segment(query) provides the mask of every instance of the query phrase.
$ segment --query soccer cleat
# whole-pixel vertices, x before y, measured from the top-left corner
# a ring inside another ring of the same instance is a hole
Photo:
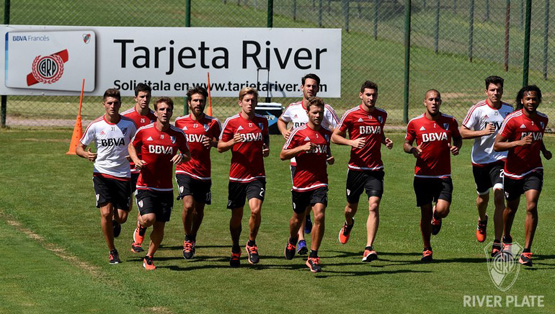
[[[494,242],[493,246],[492,247],[491,257],[496,257],[500,255],[502,250],[502,246],[501,243]]]
[[[240,258],[241,252],[235,253],[233,251],[230,260],[230,266],[236,268],[240,266]]]
[[[310,214],[309,213],[306,217],[304,231],[305,234],[310,234],[312,230],[313,225],[310,216]]]
[[[109,263],[112,264],[117,264],[121,263],[121,260],[120,260],[118,251],[115,249],[109,252]]]
[[[504,259],[509,260],[509,259],[513,259],[514,257],[512,250],[512,237],[510,236],[504,236],[503,239],[503,245],[502,252]]]
[[[120,237],[119,236],[121,232],[121,226],[116,220],[112,220],[113,228],[113,234],[114,238]]]
[[[134,253],[139,253],[144,251],[144,249],[139,245],[138,245],[134,242],[132,243],[131,252]]]
[[[256,245],[250,246],[249,247],[248,242],[245,248],[247,252],[247,253],[248,262],[253,265],[258,263],[259,262],[259,258],[258,249]]]
[[[478,221],[476,232],[476,237],[478,242],[484,242],[486,238],[487,234],[486,229],[487,231],[487,228],[488,216],[486,215],[484,220],[483,221],[479,220]]]
[[[354,225],[354,218],[353,220],[353,224],[349,225],[345,222],[339,233],[338,237],[340,243],[345,244],[348,242],[350,235],[350,233]]]
[[[321,271],[320,260],[319,262],[319,257],[309,257],[306,262],[306,264],[310,270],[310,271],[314,273],[319,272]]]
[[[298,246],[297,253],[300,255],[306,255],[308,253],[308,249],[305,240],[301,240],[298,242]]]
[[[195,251],[195,241],[185,240],[184,243],[183,255],[185,259],[191,259],[194,257]]]
[[[525,266],[527,266],[531,267],[532,265],[532,253],[530,252],[522,252],[520,256],[519,263]]]
[[[296,247],[296,246],[292,244],[288,241],[287,240],[287,244],[285,248],[284,254],[286,259],[289,260],[293,259],[295,255]]]
[[[373,250],[365,249],[362,260],[364,262],[370,262],[374,260],[378,259],[378,256],[376,251],[372,249]]]
[[[155,270],[156,268],[156,267],[153,263],[153,257],[147,255],[143,260],[143,267],[147,270]]]
[[[433,260],[433,253],[431,249],[424,249],[422,255],[421,262],[425,262],[425,263],[434,261]]]
[[[432,226],[432,235],[436,235],[440,232],[442,224],[442,220],[441,218],[437,219],[435,217],[435,206],[434,208],[431,224]]]

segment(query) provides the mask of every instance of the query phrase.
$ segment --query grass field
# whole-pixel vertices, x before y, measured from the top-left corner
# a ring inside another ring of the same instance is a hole
[[[419,264],[422,247],[419,229],[419,211],[416,207],[412,185],[414,158],[402,152],[403,133],[388,134],[396,143],[392,151],[383,151],[386,168],[385,192],[381,208],[381,223],[376,243],[380,259],[369,264],[360,261],[365,242],[364,222],[368,213],[361,207],[349,244],[340,245],[336,236],[343,222],[344,188],[348,151],[347,147],[331,146],[337,163],[329,167],[330,189],[325,236],[320,251],[323,273],[310,273],[299,256],[290,261],[284,260],[283,251],[288,232],[288,220],[291,216],[289,171],[287,162],[280,161],[278,155],[284,139],[272,135],[271,156],[266,159],[267,195],[262,212],[262,224],[257,242],[261,253],[261,264],[251,267],[244,258],[240,269],[229,269],[230,239],[228,228],[229,212],[225,210],[230,154],[213,152],[213,204],[207,208],[205,218],[197,239],[197,253],[194,260],[186,261],[182,258],[183,229],[181,223],[181,202],[176,202],[171,221],[167,225],[163,246],[155,257],[156,271],[147,273],[141,266],[141,256],[129,252],[135,208],[116,243],[124,263],[109,266],[107,249],[101,234],[98,210],[94,208],[94,196],[91,179],[92,164],[78,157],[65,155],[71,135],[71,130],[1,130],[0,136],[0,240],[3,250],[0,286],[0,313],[66,313],[99,312],[132,313],[143,312],[166,313],[236,313],[249,311],[267,313],[350,313],[387,312],[402,313],[481,312],[485,309],[463,307],[464,295],[516,296],[521,299],[528,295],[543,296],[543,308],[489,308],[493,312],[520,311],[555,312],[555,293],[553,289],[555,253],[551,240],[555,234],[554,185],[555,168],[552,161],[545,162],[545,183],[539,206],[540,220],[533,248],[534,268],[521,268],[516,283],[505,293],[497,289],[490,279],[483,247],[491,240],[492,227],[484,244],[477,243],[475,236],[476,215],[474,186],[469,158],[471,142],[465,141],[461,155],[453,158],[454,191],[452,208],[440,234],[432,239],[435,262],[428,265]],[[523,244],[524,213],[522,207],[515,220],[514,240]],[[546,146],[555,151],[555,137],[545,136]],[[242,242],[246,242],[247,223],[244,218]]]

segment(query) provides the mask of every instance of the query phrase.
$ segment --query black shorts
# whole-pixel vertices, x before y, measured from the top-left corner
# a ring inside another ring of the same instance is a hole
[[[450,203],[452,199],[453,186],[451,177],[445,178],[425,178],[415,177],[413,183],[415,194],[416,194],[417,204],[418,207],[436,202],[440,199],[447,201]]]
[[[247,183],[243,183],[235,182],[230,181],[228,187],[228,201],[227,208],[230,209],[240,208],[244,207],[245,203],[245,199],[257,198],[264,202],[265,190],[265,186],[266,184],[265,179],[258,179]]]
[[[489,164],[482,167],[473,166],[473,173],[476,186],[477,193],[480,195],[484,195],[488,193],[490,188],[494,187],[498,187],[503,189],[503,174],[504,162],[497,162],[495,163]]]
[[[136,186],[140,173],[131,173],[131,193],[134,193],[136,190]]]
[[[174,200],[173,195],[173,191],[166,192],[162,192],[147,190],[138,190],[135,196],[139,212],[141,216],[147,214],[155,213],[156,217],[156,222],[166,222],[170,220]]]
[[[527,175],[523,178],[519,180],[512,179],[505,176],[504,179],[505,194],[505,198],[509,201],[519,198],[522,194],[531,189],[536,190],[541,193],[543,184],[543,171],[539,171],[537,172],[533,172]]]
[[[384,185],[383,186],[384,171],[380,170],[376,171],[354,171],[349,169],[348,171],[346,185],[346,193],[347,201],[352,204],[358,203],[361,195],[364,189],[369,197],[382,197],[383,193]]]
[[[292,191],[292,197],[293,209],[295,213],[299,214],[304,213],[306,209],[309,205],[313,206],[318,203],[321,203],[327,206],[328,198],[328,187],[321,187],[314,190],[304,192],[300,192]]]
[[[182,174],[176,174],[176,179],[178,186],[179,194],[177,200],[184,198],[185,196],[192,195],[194,200],[197,202],[204,203],[210,205],[211,203],[211,180],[205,181],[193,178],[188,175]]]
[[[115,208],[127,211],[129,211],[129,209],[131,198],[131,188],[129,180],[125,181],[94,175],[93,178],[93,184],[96,196],[96,207],[98,208],[107,203],[112,203]]]

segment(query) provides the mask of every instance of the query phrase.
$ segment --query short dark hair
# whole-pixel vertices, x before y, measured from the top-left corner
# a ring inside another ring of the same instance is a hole
[[[542,100],[542,94],[540,88],[535,85],[528,85],[523,87],[522,87],[517,94],[515,102],[516,102],[516,110],[522,109],[523,108],[523,104],[521,102],[524,97],[524,94],[527,92],[535,91],[537,95],[540,104]]]
[[[115,98],[118,99],[119,102],[121,102],[121,95],[119,90],[115,88],[110,88],[106,90],[103,96],[103,101],[104,101],[109,97]]]
[[[306,106],[306,110],[309,111],[311,106],[315,106],[324,108],[325,104],[322,98],[314,96],[307,99],[308,102]]]
[[[436,89],[430,89],[428,90],[427,90],[425,94],[425,99],[426,97],[426,95],[430,92],[434,92],[438,94],[439,98],[441,98],[441,93]]]
[[[208,96],[207,90],[204,87],[198,86],[199,87],[195,87],[188,90],[186,96],[187,94],[187,101],[190,102],[192,98],[192,95],[197,94],[201,94],[206,99]]]
[[[156,111],[157,109],[157,105],[161,103],[166,103],[173,111],[174,107],[174,104],[172,99],[168,97],[159,97],[154,104],[154,107]]]
[[[374,89],[377,93],[378,91],[378,85],[375,83],[371,81],[365,81],[362,85],[360,91],[362,93],[363,93],[365,89]]]
[[[139,92],[148,92],[150,95],[152,90],[151,87],[149,85],[142,83],[138,83],[140,84],[137,84],[134,90],[135,96],[138,96]]]
[[[485,86],[486,90],[487,90],[490,84],[496,84],[494,85],[500,84],[502,88],[505,80],[501,77],[497,76],[488,76],[485,80]]]
[[[320,78],[315,74],[311,73],[302,77],[301,82],[303,83],[300,85],[304,85],[307,78],[308,79],[312,79],[316,81],[319,87],[320,83]]]

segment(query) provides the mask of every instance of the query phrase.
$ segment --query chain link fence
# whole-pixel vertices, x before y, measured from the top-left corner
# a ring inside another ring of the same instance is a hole
[[[471,105],[485,97],[484,78],[492,74],[505,77],[504,101],[513,103],[517,92],[523,83],[523,68],[525,36],[525,0],[413,0],[409,11],[404,0],[273,0],[273,28],[342,28],[342,74],[341,99],[326,99],[340,115],[347,109],[360,103],[358,95],[361,82],[371,79],[379,84],[380,92],[378,106],[388,110],[390,124],[404,125],[406,120],[423,113],[422,99],[426,90],[433,88],[440,90],[444,101],[442,111],[455,116],[461,122]],[[108,1],[72,1],[10,0],[9,5],[9,23],[33,25],[131,26],[198,27],[268,27],[268,0],[190,0],[190,20],[187,14],[187,1],[167,0],[135,1],[123,0],[116,3]],[[554,42],[551,37],[555,32],[555,8],[550,8],[550,0],[533,0],[531,11],[530,62],[528,82],[539,86],[544,93],[544,100],[539,110],[553,117],[550,124],[551,129],[555,124],[555,71]],[[7,127],[72,127],[80,97],[28,96],[9,96],[7,100]],[[237,113],[236,98],[214,98],[213,103],[215,116],[221,119]],[[83,114],[84,123],[103,114],[100,97],[84,97]],[[410,16],[410,64],[406,73],[405,42],[407,16]],[[285,106],[299,98],[273,98]],[[123,110],[133,105],[132,98],[124,98]],[[177,104],[184,105],[184,99],[176,99]],[[408,113],[404,109],[405,100],[408,104]],[[6,14],[6,5],[0,8]]]

